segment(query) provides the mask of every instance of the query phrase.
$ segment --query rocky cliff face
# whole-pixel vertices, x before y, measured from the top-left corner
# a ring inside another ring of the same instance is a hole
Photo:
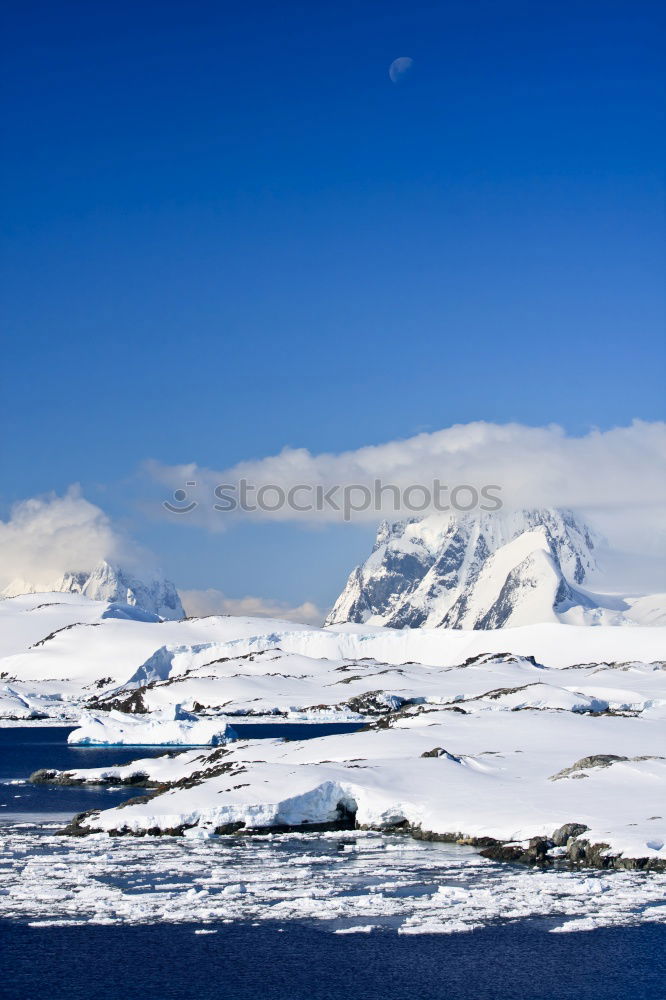
[[[373,551],[366,562],[354,570],[327,620],[327,625],[346,622],[388,625],[395,628],[412,627],[494,628],[556,620],[571,608],[593,611],[596,602],[580,588],[589,573],[596,568],[593,533],[572,512],[555,509],[539,509],[496,514],[433,515],[423,519],[381,525]]]

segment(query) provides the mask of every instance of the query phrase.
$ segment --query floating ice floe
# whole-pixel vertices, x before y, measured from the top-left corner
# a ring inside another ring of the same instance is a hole
[[[228,723],[215,719],[203,719],[176,706],[148,715],[132,715],[116,711],[105,713],[83,713],[79,727],[69,734],[67,742],[80,745],[117,745],[218,746],[236,739],[236,733]]]
[[[0,918],[33,922],[35,926],[185,924],[212,931],[229,922],[305,922],[327,931],[353,933],[382,929],[404,934],[459,933],[504,921],[533,920],[550,932],[585,931],[600,928],[662,923],[666,920],[666,875],[627,872],[543,871],[496,864],[479,857],[469,848],[359,831],[333,834],[287,834],[280,838],[219,838],[212,854],[210,841],[185,838],[135,838],[110,840],[105,834],[80,839],[55,836],[50,831],[4,827],[0,851]]]

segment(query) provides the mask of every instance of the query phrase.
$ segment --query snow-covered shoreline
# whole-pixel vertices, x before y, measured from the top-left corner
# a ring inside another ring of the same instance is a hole
[[[601,866],[663,868],[666,857],[662,808],[666,761],[659,753],[661,729],[636,718],[606,716],[588,717],[569,712],[480,712],[472,717],[445,710],[415,708],[386,725],[376,724],[356,733],[300,741],[240,740],[214,751],[190,751],[172,756],[137,760],[119,767],[66,772],[74,782],[122,782],[141,772],[149,785],[159,785],[157,796],[79,818],[71,832],[141,835],[165,833],[206,838],[229,833],[306,828],[310,825],[339,824],[379,830],[403,830],[419,838],[471,842],[485,848],[519,841],[525,848],[506,860],[538,860],[527,856],[530,838],[542,838],[540,863],[554,863],[567,843],[546,844],[558,828],[570,823],[581,826],[568,858]],[[602,752],[612,743],[614,754]]]
[[[286,834],[279,837],[222,838],[215,843],[187,838],[163,838],[158,844],[145,838],[59,837],[51,830],[4,827],[0,844],[0,916],[36,926],[122,925],[198,923],[212,932],[221,923],[305,922],[333,933],[391,930],[404,935],[462,933],[501,922],[534,921],[552,934],[662,922],[666,915],[666,875],[633,872],[547,871],[496,864],[459,845],[420,843],[409,838],[365,832],[317,834]]]
[[[330,824],[411,832],[413,836],[468,841],[510,859],[552,864],[565,856],[573,863],[653,868],[666,863],[664,731],[666,727],[666,629],[568,626],[556,623],[486,631],[391,629],[355,625],[320,629],[267,620],[219,618],[157,623],[104,616],[104,606],[65,594],[50,603],[41,595],[2,602],[1,615],[14,622],[14,648],[1,660],[6,710],[57,716],[58,725],[80,708],[90,713],[105,743],[115,742],[114,727],[151,731],[150,745],[188,742],[166,731],[174,712],[185,708],[189,725],[211,734],[235,722],[366,721],[366,730],[305,740],[238,740],[216,748],[143,760],[98,774],[81,772],[44,778],[63,782],[121,782],[134,773],[143,773],[157,794],[76,820],[70,832],[144,835],[169,833],[204,839],[239,831],[297,829]],[[577,833],[555,834],[570,825]]]

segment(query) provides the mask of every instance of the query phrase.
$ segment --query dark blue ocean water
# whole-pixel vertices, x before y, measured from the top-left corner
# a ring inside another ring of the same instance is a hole
[[[181,752],[185,748],[177,748],[166,751],[164,747],[114,747],[72,746],[67,743],[67,737],[74,727],[20,727],[0,728],[0,822],[10,817],[17,818],[19,813],[34,820],[41,814],[68,818],[79,812],[97,808],[106,808],[139,794],[141,790],[136,788],[120,788],[109,791],[105,788],[66,787],[42,785],[10,785],[8,781],[26,778],[40,768],[65,769],[103,767],[121,764],[137,759]],[[305,739],[354,731],[361,727],[355,723],[232,723],[241,739],[275,738]]]
[[[499,924],[465,934],[402,936],[388,930],[366,934],[338,935],[303,924],[181,924],[49,927],[2,921],[0,925],[0,996],[5,1000],[260,1000],[500,1000],[663,1000],[666,996],[663,956],[666,949],[666,926],[653,925],[558,934],[549,934],[543,922]],[[65,743],[68,728],[0,729],[0,779],[23,778],[39,767],[103,766],[136,758],[137,748],[71,748]],[[134,789],[116,791],[0,785],[0,800],[10,807],[0,811],[0,822],[12,811],[20,817],[45,820],[101,805],[107,806],[138,792]],[[322,735],[321,726],[273,726],[261,735],[298,737]],[[140,750],[142,756],[164,752]]]
[[[276,926],[222,925],[215,934],[197,936],[193,925],[40,928],[0,922],[1,949],[0,978],[4,1000],[210,1000],[422,1000],[662,1000],[666,995],[663,967],[666,927],[651,926],[554,935],[527,925],[500,926],[463,934],[402,937],[390,932],[339,936],[300,925]]]
[[[109,766],[130,761],[139,757],[155,757],[167,752],[165,747],[74,746],[67,743],[67,736],[76,727],[70,726],[38,727],[17,726],[8,728],[0,728],[0,780],[24,777],[42,767],[62,769]],[[233,728],[241,739],[281,738],[292,740],[352,732],[361,728],[362,723],[245,723],[232,721]],[[173,753],[181,752],[184,748],[171,748],[167,751]]]

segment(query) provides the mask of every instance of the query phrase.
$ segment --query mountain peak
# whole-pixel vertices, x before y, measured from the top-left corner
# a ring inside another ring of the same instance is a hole
[[[89,571],[67,571],[56,581],[34,584],[18,579],[9,584],[1,594],[5,597],[12,597],[27,593],[48,592],[79,593],[92,600],[129,605],[157,615],[165,619],[176,620],[186,617],[174,583],[155,573],[142,574],[142,579],[132,571],[103,559]]]
[[[546,508],[492,513],[436,514],[420,519],[380,524],[373,551],[365,563],[353,571],[326,624],[349,622],[405,627],[494,628],[540,621],[557,621],[560,607],[584,606],[590,601],[576,590],[596,567],[594,534],[572,511]]]

